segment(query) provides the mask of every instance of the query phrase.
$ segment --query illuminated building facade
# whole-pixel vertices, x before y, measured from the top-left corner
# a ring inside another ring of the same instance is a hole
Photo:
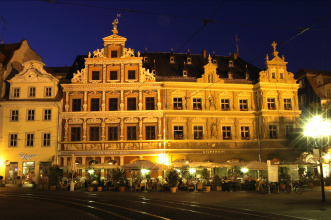
[[[93,162],[104,164],[103,176],[106,176],[107,161],[116,161],[120,165],[126,164],[138,159],[145,159],[168,164],[177,160],[207,161],[220,162],[243,160],[247,161],[272,159],[275,157],[283,159],[292,159],[287,146],[287,138],[292,129],[297,126],[300,111],[298,105],[298,86],[291,73],[287,71],[285,58],[279,58],[275,43],[271,44],[274,48],[272,60],[266,57],[266,70],[262,71],[241,59],[237,54],[226,56],[207,55],[206,50],[201,54],[150,53],[146,51],[141,53],[125,47],[126,38],[117,35],[117,18],[114,22],[113,35],[103,38],[104,48],[97,50],[85,57],[78,57],[74,66],[77,70],[73,73],[71,83],[62,85],[64,94],[63,99],[63,110],[60,116],[62,127],[57,161],[62,166],[69,166],[72,152],[79,165],[86,166]],[[79,175],[86,176],[82,168]]]

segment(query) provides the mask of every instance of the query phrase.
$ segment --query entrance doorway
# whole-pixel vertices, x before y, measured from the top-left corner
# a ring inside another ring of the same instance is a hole
[[[18,162],[10,162],[10,164],[6,166],[6,174],[5,183],[8,184],[15,184],[16,182],[17,175],[18,171]]]
[[[24,184],[32,183],[31,182],[32,180],[35,181],[35,162],[23,162],[23,175],[22,180]]]

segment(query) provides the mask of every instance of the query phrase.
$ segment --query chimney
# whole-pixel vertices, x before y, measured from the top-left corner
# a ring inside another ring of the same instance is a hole
[[[207,50],[203,50],[202,53],[203,58],[206,59],[207,57],[206,53],[207,55]]]
[[[236,53],[234,53],[233,56],[235,60],[238,58],[238,54]]]

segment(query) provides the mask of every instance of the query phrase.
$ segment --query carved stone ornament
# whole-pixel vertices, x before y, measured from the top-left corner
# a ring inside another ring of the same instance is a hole
[[[153,117],[146,117],[148,118],[144,118],[143,121],[144,123],[148,123],[157,122],[157,118]]]
[[[155,81],[155,77],[154,73],[150,72],[149,73],[149,69],[142,68],[142,81]]]
[[[173,118],[171,121],[174,122],[182,122],[186,123],[187,120],[184,118],[178,117]]]
[[[126,123],[138,123],[138,118],[129,117],[131,118],[127,118],[123,121]]]
[[[101,123],[101,119],[95,118],[91,118],[93,119],[88,119],[87,122],[88,124],[97,123]]]
[[[83,120],[79,118],[74,118],[69,120],[69,124],[82,124],[83,122]]]
[[[248,123],[252,123],[253,121],[253,119],[251,118],[241,118],[240,120],[239,118],[239,123],[243,124]]]
[[[250,96],[250,94],[244,91],[242,91],[242,92],[237,95],[239,96]]]
[[[134,57],[134,49],[129,48],[125,48],[124,53],[124,57]]]
[[[59,80],[50,74],[45,71],[43,67],[45,64],[39,61],[33,60],[26,62],[22,64],[23,68],[23,70],[17,74],[12,79],[7,81],[14,83],[21,82],[34,83],[53,83],[53,82],[57,84]]]
[[[222,124],[223,123],[233,123],[234,122],[234,118],[230,118],[226,117],[227,118],[224,118],[218,121]]]
[[[94,51],[93,52],[93,57],[102,58],[104,58],[104,48],[100,49],[98,49]]]
[[[120,123],[120,118],[112,117],[110,118],[106,118],[105,121],[107,123]]]
[[[86,69],[84,68],[83,70],[82,68],[80,72],[78,69],[76,74],[73,74],[73,78],[72,78],[71,82],[83,82],[83,78],[84,79],[86,73]]]
[[[232,93],[231,93],[224,91],[218,94],[220,96],[232,96]]]
[[[193,117],[192,122],[206,122],[206,118],[198,117],[194,118]]]

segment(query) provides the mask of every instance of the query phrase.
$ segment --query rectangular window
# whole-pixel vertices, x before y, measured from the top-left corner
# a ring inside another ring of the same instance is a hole
[[[221,105],[222,111],[229,111],[230,109],[230,100],[228,99],[221,99]]]
[[[290,138],[293,132],[293,125],[286,125],[286,138]]]
[[[275,125],[269,125],[269,134],[271,139],[277,139],[278,138],[277,133],[277,126]]]
[[[231,126],[222,126],[223,138],[224,140],[228,140],[232,139],[231,132]]]
[[[98,71],[92,71],[92,80],[100,80],[100,72]]]
[[[11,121],[18,121],[19,119],[19,111],[17,110],[11,110],[11,116],[10,117]]]
[[[26,137],[26,146],[29,147],[33,147],[34,145],[34,134],[30,133],[31,134],[27,134]]]
[[[14,88],[13,91],[13,97],[18,98],[19,98],[20,94],[20,88]]]
[[[129,70],[128,73],[128,79],[131,80],[135,80],[136,79],[136,75],[135,72],[136,74],[135,70]]]
[[[244,99],[240,100],[239,101],[240,107],[240,111],[247,111],[248,109],[248,100]]]
[[[110,126],[112,127],[108,127],[108,140],[110,141],[114,140],[118,140],[118,127]]]
[[[244,140],[248,140],[250,138],[249,133],[249,126],[242,126],[241,129],[241,139]]]
[[[51,116],[52,114],[51,111],[52,113],[51,109],[44,109],[44,120],[51,120]]]
[[[71,141],[80,141],[81,139],[81,127],[71,127]]]
[[[27,114],[28,112],[27,119],[29,121],[34,121],[35,119],[35,110],[28,110]]]
[[[117,111],[118,109],[118,99],[116,98],[109,98],[109,111]]]
[[[183,140],[183,126],[174,126],[174,139],[179,140]]]
[[[90,127],[90,141],[99,141],[99,127]]]
[[[145,102],[145,109],[148,110],[155,110],[155,108],[154,97],[146,97]]]
[[[99,103],[100,99],[98,98],[91,98],[91,106],[90,107],[91,111],[99,111],[100,105]]]
[[[136,126],[127,126],[127,140],[137,140],[136,130]]]
[[[9,146],[12,147],[17,147],[17,145],[18,135],[16,134],[10,134],[10,141]]]
[[[81,108],[82,104],[81,106],[82,100],[80,99],[72,99],[72,110],[73,112],[80,111],[81,111]]]
[[[182,110],[183,108],[182,98],[173,98],[173,104],[174,110]]]
[[[45,90],[45,96],[48,97],[52,97],[52,88],[50,87],[46,87]]]
[[[202,110],[202,102],[201,98],[193,98],[193,110]]]
[[[145,128],[146,140],[155,140],[155,126],[146,126]]]
[[[284,99],[284,110],[292,110],[291,101],[291,99]]]
[[[137,108],[136,102],[136,98],[127,98],[127,110],[136,110]]]
[[[50,140],[51,136],[50,133],[43,133],[43,138],[42,143],[44,147],[49,147],[50,145]]]
[[[199,140],[203,139],[203,126],[194,126],[194,138],[195,140]]]
[[[36,88],[34,87],[30,87],[29,90],[29,97],[35,97],[36,93]]]
[[[117,76],[117,71],[110,71],[110,74],[109,79],[112,80],[117,80],[118,79]]]
[[[276,109],[275,102],[275,98],[267,98],[267,103],[269,111],[270,110],[275,110]]]
[[[111,51],[111,58],[117,58],[117,51]]]

